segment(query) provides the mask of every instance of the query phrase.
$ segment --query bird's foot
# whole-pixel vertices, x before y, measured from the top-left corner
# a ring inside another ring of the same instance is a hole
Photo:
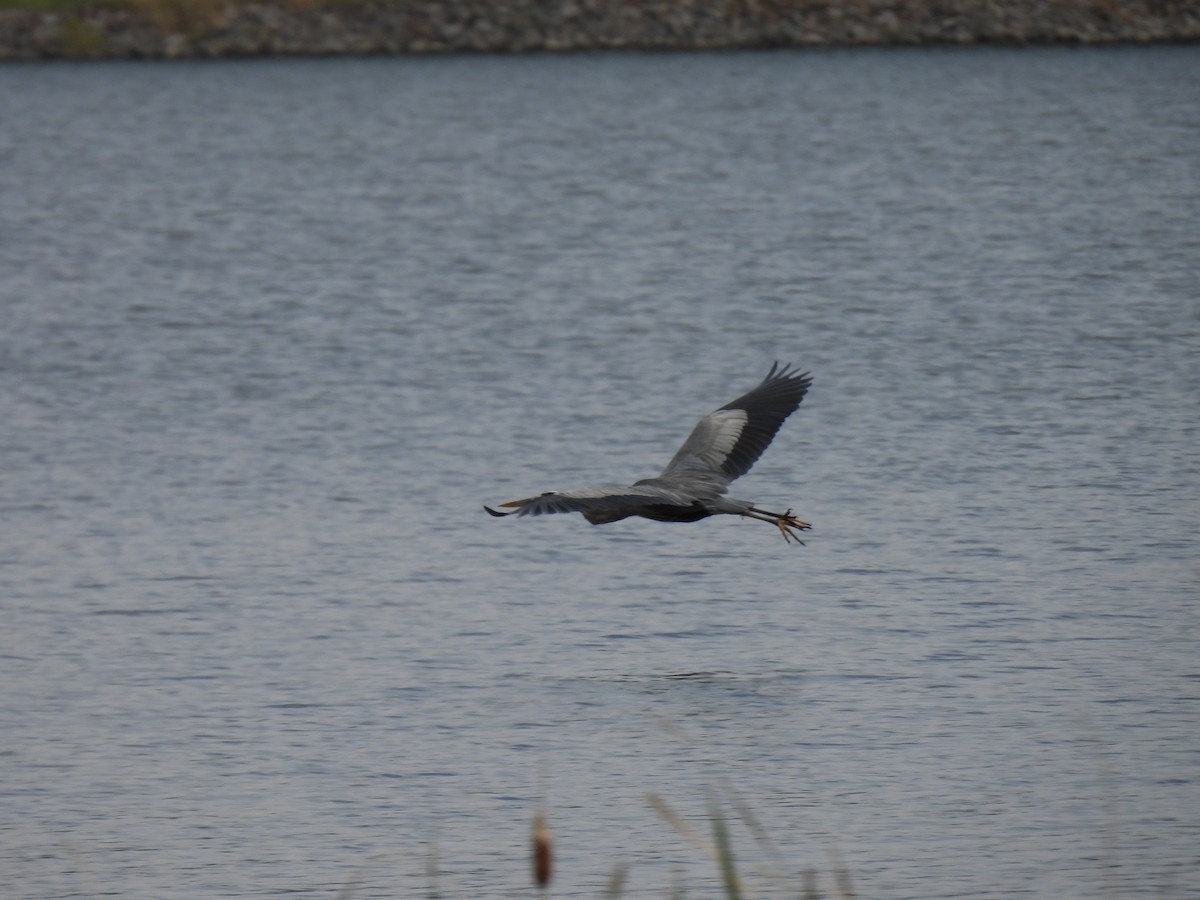
[[[790,508],[783,514],[776,513],[752,507],[742,511],[741,515],[775,524],[787,543],[794,542],[803,546],[805,543],[796,532],[812,529],[810,524],[794,516]]]
[[[777,517],[774,521],[787,543],[794,542],[802,546],[806,544],[796,532],[812,529],[810,524],[794,516],[790,508],[782,515]]]

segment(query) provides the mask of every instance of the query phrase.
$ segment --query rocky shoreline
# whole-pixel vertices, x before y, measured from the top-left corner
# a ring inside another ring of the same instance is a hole
[[[462,52],[501,53],[621,49],[648,50],[995,44],[999,45],[1188,42],[1200,41],[1200,5],[1193,0],[716,0],[366,0],[105,0],[70,12],[0,8],[0,62],[63,59],[155,59],[414,54]]]

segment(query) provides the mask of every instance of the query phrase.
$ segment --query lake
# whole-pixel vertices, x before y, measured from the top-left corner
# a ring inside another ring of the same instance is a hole
[[[599,897],[616,866],[627,866],[626,897],[722,897],[716,867],[653,807],[652,794],[710,843],[710,803],[723,812],[743,879],[758,897],[798,896],[806,878],[831,897],[843,864],[859,897],[1192,897],[1200,880],[1200,565],[1200,47],[1143,47],[469,57],[152,64],[49,64],[0,67],[0,599],[1,875],[21,898],[530,896],[529,822],[544,807],[556,846],[555,897]],[[787,546],[771,525],[724,516],[684,525],[633,519],[594,528],[577,515],[494,520],[481,507],[546,491],[657,475],[699,417],[753,388],[776,359],[813,372],[811,393],[733,494],[813,522],[805,547]]]

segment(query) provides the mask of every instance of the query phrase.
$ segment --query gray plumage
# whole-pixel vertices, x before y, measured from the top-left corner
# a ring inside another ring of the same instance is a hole
[[[811,528],[790,512],[779,514],[756,508],[752,502],[725,497],[729,484],[749,470],[765,451],[786,419],[797,409],[812,382],[810,375],[775,363],[758,387],[701,419],[660,475],[638,481],[631,485],[607,484],[562,491],[552,491],[533,497],[500,504],[513,512],[501,512],[485,506],[485,511],[497,517],[579,512],[592,524],[602,524],[636,516],[662,521],[693,521],[719,514],[732,514],[770,522],[778,527],[785,540],[803,543],[795,532]]]

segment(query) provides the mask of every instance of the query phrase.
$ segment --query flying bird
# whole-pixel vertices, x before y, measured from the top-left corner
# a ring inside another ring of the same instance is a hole
[[[813,382],[808,372],[797,373],[788,365],[773,364],[765,379],[753,390],[702,418],[659,476],[636,481],[632,485],[606,484],[564,491],[550,491],[534,497],[498,504],[510,513],[483,506],[489,514],[498,517],[580,512],[592,524],[604,524],[635,516],[666,522],[693,522],[718,514],[738,515],[775,524],[786,541],[804,544],[797,533],[812,527],[792,514],[790,507],[783,515],[759,508],[753,502],[725,497],[730,482],[748,472],[774,438],[784,421],[796,410]]]

